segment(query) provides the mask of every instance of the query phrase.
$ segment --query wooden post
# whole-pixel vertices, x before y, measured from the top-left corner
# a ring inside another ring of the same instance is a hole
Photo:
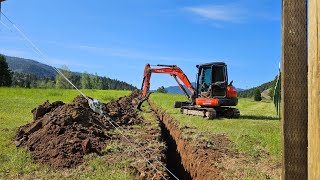
[[[308,146],[308,177],[310,180],[316,179],[320,179],[320,0],[309,0],[308,7],[308,41],[308,49],[309,47],[308,55],[309,68],[308,77],[309,101],[308,136],[309,145]]]
[[[308,70],[307,65],[307,7],[306,0],[283,0],[282,27],[282,90],[281,94],[282,106],[282,117],[283,139],[283,168],[282,179],[292,180],[297,179],[302,180],[307,178],[308,165],[307,160],[308,154],[307,148],[308,108],[308,98],[307,87],[308,89],[307,74]]]

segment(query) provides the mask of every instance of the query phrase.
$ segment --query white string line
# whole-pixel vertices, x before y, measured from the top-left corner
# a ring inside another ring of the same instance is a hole
[[[49,59],[45,57],[47,57],[31,40],[15,25],[3,12],[0,13],[4,15],[4,16],[12,25],[17,31],[22,38],[30,44],[32,48],[44,61],[48,62],[50,62],[46,60]],[[52,66],[55,71],[59,74],[71,85],[84,97],[87,99],[85,100],[89,100],[87,96],[72,83],[60,70],[53,66]],[[7,29],[8,27],[10,31],[10,29],[8,26]]]
[[[1,19],[0,18],[0,23],[11,32],[13,32],[4,22],[3,23]]]
[[[13,26],[27,42],[29,42],[32,47],[31,49],[43,59],[41,60],[43,60],[47,59],[43,53],[39,50],[40,49],[36,47],[32,41],[28,38],[26,36],[18,27],[13,24]],[[58,73],[70,84],[83,96],[87,99],[85,100],[89,100],[86,95],[79,90],[63,73],[58,69],[53,66],[51,67]],[[6,28],[12,32],[13,32],[9,27],[0,20],[1,24],[5,26]]]
[[[152,158],[155,160],[167,171],[176,179],[179,180],[166,166],[163,166],[165,165],[156,158]],[[122,128],[115,122],[114,122],[117,126],[118,128],[123,130],[123,128]],[[148,152],[146,151],[147,154],[151,157],[153,156]],[[139,147],[144,148],[142,145],[138,144],[137,144]],[[145,142],[150,143],[150,141],[145,140]]]
[[[125,136],[121,130],[112,123],[113,122],[109,120],[105,114],[103,114],[104,118],[120,133],[126,140],[126,141],[132,145],[132,146],[144,159],[146,161],[152,166],[152,168],[156,170],[158,174],[159,173],[164,179],[168,179],[151,163],[142,153],[142,152],[139,151],[134,145],[134,143],[133,143]],[[176,178],[176,179],[180,180],[177,178]]]
[[[3,12],[0,13],[4,15],[4,16],[12,25],[19,33],[24,39],[26,41],[29,43],[34,51],[35,52],[40,56],[41,56],[43,60],[45,60],[47,59],[40,49],[19,29]],[[58,73],[69,83],[84,97],[89,101],[89,98],[72,83],[61,71],[53,66],[52,66],[54,70]],[[166,179],[159,170],[158,171],[152,163],[146,158],[143,155],[135,146],[134,148],[135,150],[139,152],[142,157],[164,178]],[[109,122],[112,126],[118,130],[127,141],[133,145],[133,143],[117,128],[112,122],[107,119],[105,115],[104,116]],[[160,162],[155,158],[157,162],[158,162],[173,176],[177,179],[179,179],[170,171]],[[8,26],[6,25],[1,21],[2,24],[6,27],[12,32]],[[118,124],[116,125],[119,127],[120,127]],[[151,156],[149,153],[148,154]]]
[[[43,59],[44,60],[48,59],[39,49],[19,28],[14,24],[13,25],[13,26],[21,35],[26,41],[30,43],[30,44],[35,50],[39,52],[39,54]],[[87,96],[72,83],[60,70],[53,66],[52,66],[54,70],[58,73],[71,85],[84,97],[87,99],[85,100],[89,100]],[[47,60],[46,62],[48,62]]]

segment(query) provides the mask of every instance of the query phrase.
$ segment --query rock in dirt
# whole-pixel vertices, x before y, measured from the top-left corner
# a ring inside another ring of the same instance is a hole
[[[69,104],[65,104],[60,101],[49,103],[49,101],[32,110],[34,121],[26,125],[19,127],[14,142],[17,146],[25,146],[31,153],[34,161],[47,164],[56,168],[71,168],[76,166],[83,162],[83,156],[87,154],[94,153],[99,154],[107,141],[111,138],[107,133],[113,128],[106,119],[91,110],[86,99],[82,96],[78,96]],[[108,113],[107,118],[115,122],[120,126],[124,126],[143,123],[143,119],[136,112],[131,103],[133,98],[138,97],[138,92],[134,91],[131,95],[103,105],[103,110]]]

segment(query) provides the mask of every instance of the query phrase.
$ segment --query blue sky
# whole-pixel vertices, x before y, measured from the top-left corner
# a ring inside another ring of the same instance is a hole
[[[8,55],[34,59],[44,63],[59,67],[66,65],[73,71],[93,73],[125,81],[139,87],[141,85],[143,69],[146,63],[155,64],[175,64],[182,68],[191,81],[195,81],[196,71],[196,64],[220,61],[227,62],[229,70],[229,79],[234,81],[234,85],[239,88],[249,88],[271,80],[276,76],[281,55],[281,1],[267,0],[224,0],[218,1],[192,0],[128,0],[106,1],[93,1],[57,0],[53,1],[33,0],[24,1],[14,0],[6,0],[2,6],[2,10],[17,26],[21,28],[30,39],[49,57],[45,60],[40,59],[16,33],[10,31],[0,24],[0,52]],[[160,86],[167,86],[176,85],[174,79],[168,75],[154,74],[151,81],[151,88],[154,89]],[[1,21],[11,27],[9,22],[2,16]]]

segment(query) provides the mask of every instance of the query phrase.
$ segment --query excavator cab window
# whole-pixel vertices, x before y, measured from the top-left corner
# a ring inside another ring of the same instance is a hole
[[[200,79],[198,89],[198,93],[199,91],[200,96],[205,97],[211,96],[210,95],[210,88],[212,81],[212,70],[211,66],[206,66],[208,67],[202,67],[200,71]]]
[[[223,82],[227,81],[226,80],[225,70],[225,66],[213,66],[213,79],[212,83]]]
[[[222,65],[213,65],[212,67],[213,71],[212,76],[213,81],[212,82],[212,88],[211,86],[212,91],[212,95],[215,97],[225,97],[226,95],[226,91],[228,83],[227,75],[227,71],[226,66]]]

